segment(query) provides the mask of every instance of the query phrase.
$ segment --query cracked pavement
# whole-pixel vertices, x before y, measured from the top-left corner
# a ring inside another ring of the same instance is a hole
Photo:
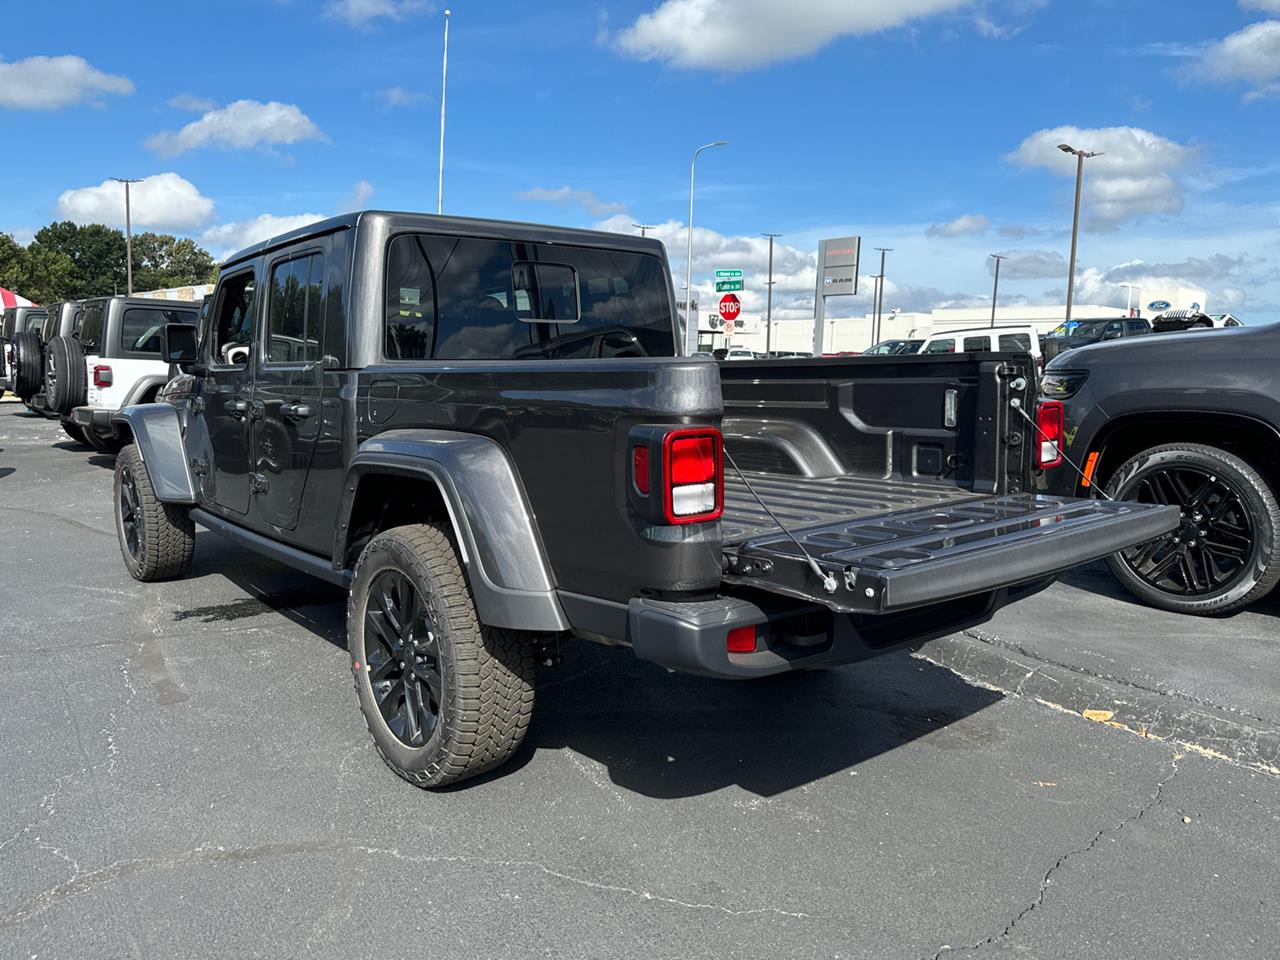
[[[344,655],[342,594],[200,532],[192,575],[181,583],[135,584],[120,563],[109,510],[110,460],[64,441],[59,426],[0,403],[0,923],[0,958],[227,957],[857,957],[913,960],[1002,953],[1041,958],[1267,956],[1280,933],[1280,779],[975,685],[919,657],[894,656],[829,672],[738,684],[678,675],[636,662],[627,652],[573,643],[563,665],[541,673],[534,729],[513,764],[463,788],[429,794],[401,782],[377,759],[354,701]],[[1275,717],[1280,641],[1266,611],[1233,620],[1169,625],[1140,608],[1117,620],[1118,598],[1071,582],[1057,586],[985,627],[1022,651],[1252,716]]]

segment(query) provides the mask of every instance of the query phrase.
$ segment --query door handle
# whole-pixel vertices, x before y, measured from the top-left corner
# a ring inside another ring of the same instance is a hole
[[[227,409],[232,416],[238,419],[244,419],[249,412],[250,408],[250,404],[248,400],[238,398],[230,401],[227,405]]]
[[[313,412],[311,407],[305,403],[297,402],[283,403],[280,409],[282,416],[291,420],[301,420],[311,417]]]

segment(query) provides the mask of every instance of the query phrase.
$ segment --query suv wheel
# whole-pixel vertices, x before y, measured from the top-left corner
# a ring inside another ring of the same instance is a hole
[[[56,337],[48,343],[46,350],[45,388],[49,408],[58,414],[69,415],[76,406],[83,405],[87,398],[87,377],[84,353],[78,341],[71,337]]]
[[[1170,534],[1117,553],[1107,560],[1112,572],[1131,593],[1155,607],[1188,614],[1224,614],[1237,611],[1268,593],[1280,578],[1280,511],[1272,485],[1252,465],[1235,455],[1214,447],[1181,443],[1146,450],[1122,465],[1108,484],[1107,493],[1115,499],[1175,505],[1182,511],[1182,525]]]
[[[38,334],[29,330],[16,335],[13,341],[13,392],[26,403],[39,392],[43,381],[43,362],[40,342]]]
[[[194,545],[194,524],[185,505],[163,503],[155,495],[147,469],[135,445],[131,444],[118,456],[114,479],[114,500],[116,524],[122,557],[132,577],[145,582],[181,577],[190,568]]]
[[[420,787],[439,787],[472,777],[506,762],[521,744],[531,719],[534,700],[534,648],[523,633],[481,626],[456,550],[446,532],[433,524],[396,527],[373,538],[362,552],[355,569],[348,607],[348,637],[357,697],[378,752],[397,774]]]

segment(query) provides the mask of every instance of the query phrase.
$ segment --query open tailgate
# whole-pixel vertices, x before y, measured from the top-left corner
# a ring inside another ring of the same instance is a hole
[[[725,544],[725,581],[814,601],[844,612],[887,613],[1036,580],[1172,531],[1179,523],[1178,508],[1116,501],[1067,499],[1021,494],[982,497],[869,516],[788,527],[825,573],[835,579],[835,591],[829,592],[805,561],[795,542],[780,530],[754,531],[735,543],[727,536]]]

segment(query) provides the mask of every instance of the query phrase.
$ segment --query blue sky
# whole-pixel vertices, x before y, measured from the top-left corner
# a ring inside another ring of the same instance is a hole
[[[1208,288],[1210,309],[1232,309],[1251,323],[1280,318],[1280,0],[656,0],[583,2],[455,2],[451,21],[445,209],[449,213],[628,229],[633,221],[656,224],[682,277],[690,152],[718,137],[732,142],[700,160],[694,286],[715,266],[748,270],[747,309],[763,299],[764,231],[780,233],[775,308],[785,317],[811,314],[815,242],[826,235],[861,234],[865,247],[890,246],[886,309],[984,301],[990,296],[989,252],[1007,254],[1001,298],[1062,302],[1074,164],[1053,147],[1063,139],[1107,155],[1088,162],[1077,300],[1124,304],[1123,282],[1185,282]],[[220,254],[306,218],[360,207],[435,210],[442,6],[417,0],[248,0],[209,7],[167,3],[11,5],[0,45],[0,112],[4,141],[0,228],[23,240],[52,218],[119,222],[118,187],[101,187],[107,176],[153,177],[135,195],[135,224],[194,236]],[[840,305],[845,314],[866,309],[863,297]]]

